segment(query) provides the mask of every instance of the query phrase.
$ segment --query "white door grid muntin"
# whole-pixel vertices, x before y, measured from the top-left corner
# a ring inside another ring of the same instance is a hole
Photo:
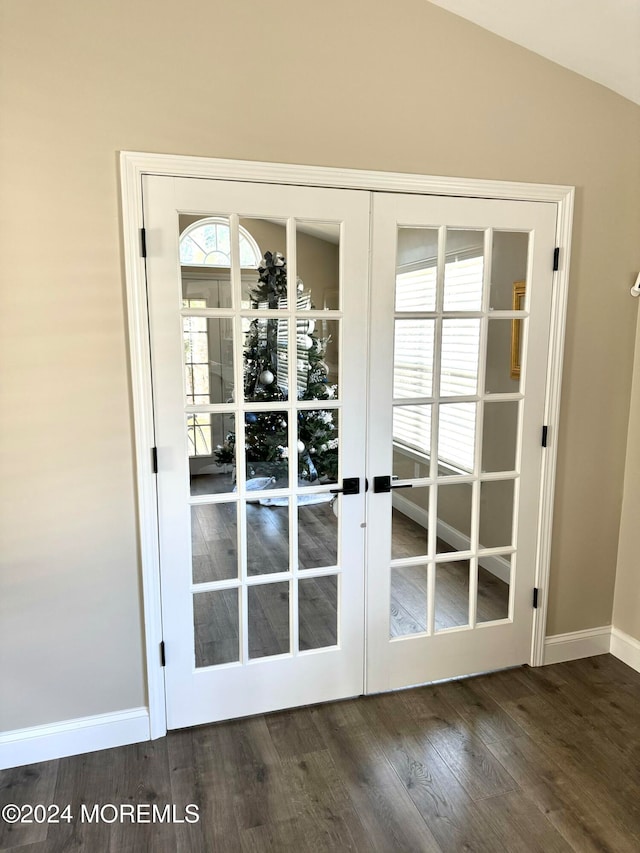
[[[162,629],[157,519],[157,492],[150,451],[154,444],[153,413],[147,314],[145,262],[140,248],[140,230],[144,225],[142,201],[142,179],[144,175],[156,175],[357,189],[454,197],[491,198],[549,202],[557,206],[556,244],[560,249],[559,264],[554,279],[544,422],[549,425],[548,442],[543,464],[541,498],[537,511],[540,533],[538,541],[536,586],[540,589],[540,603],[535,615],[531,651],[531,665],[539,665],[543,662],[550,556],[559,413],[574,200],[574,187],[359,170],[157,154],[124,151],[120,156],[124,257],[127,286],[127,305],[136,455],[136,468],[149,711],[151,739],[166,734],[165,680],[159,650],[163,636]]]

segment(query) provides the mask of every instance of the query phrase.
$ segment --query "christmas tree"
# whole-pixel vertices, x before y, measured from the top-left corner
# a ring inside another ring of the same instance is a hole
[[[253,319],[246,334],[243,356],[244,362],[244,400],[259,402],[288,400],[288,321],[275,317]],[[293,455],[288,446],[288,414],[284,412],[249,412],[245,413],[245,438],[248,487],[253,479],[257,484],[260,478],[270,478],[272,486],[285,487],[289,460]],[[298,439],[296,449],[299,481],[314,484],[336,481],[338,465],[337,415],[335,411],[313,409],[298,411]],[[297,320],[297,400],[326,400],[334,398],[338,387],[329,382],[327,365],[324,360],[329,337],[321,338],[315,333],[315,320]],[[258,268],[258,281],[249,294],[252,309],[278,309],[287,307],[287,267],[285,257],[279,252],[266,252]],[[215,453],[216,460],[220,465],[235,460],[235,433],[230,433]],[[305,292],[303,282],[298,278],[296,292],[297,308],[313,309],[309,293]]]

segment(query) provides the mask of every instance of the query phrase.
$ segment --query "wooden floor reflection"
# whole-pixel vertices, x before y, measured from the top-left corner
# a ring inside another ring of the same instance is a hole
[[[195,584],[237,577],[237,511],[235,502],[192,507],[193,579]],[[237,590],[203,592],[195,596],[196,666],[207,666],[239,660],[239,606]],[[247,506],[247,570],[249,577],[287,571],[289,564],[289,507],[264,506],[250,502]],[[290,587],[288,581],[252,587],[249,594],[249,655],[254,658],[285,653],[290,649],[289,599]],[[300,649],[311,649],[334,645],[337,639],[338,586],[335,574],[301,581],[298,590]],[[427,569],[425,565],[391,569],[390,631],[391,637],[424,632],[427,626]],[[336,566],[338,523],[328,502],[298,507],[298,551],[300,569],[312,569]],[[453,561],[438,565],[436,572],[435,630],[468,624],[470,561]],[[506,618],[508,614],[509,585],[481,567],[478,578],[478,621]],[[420,543],[426,543],[426,529],[394,509],[394,556],[399,557],[419,553]],[[439,541],[439,551],[452,550],[446,543]]]

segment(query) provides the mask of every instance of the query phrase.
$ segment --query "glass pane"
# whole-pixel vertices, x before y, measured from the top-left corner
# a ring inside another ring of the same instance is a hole
[[[490,319],[488,325],[486,374],[485,385],[486,393],[501,393],[520,392],[520,368],[516,371],[512,371],[512,357],[520,366],[520,350],[522,338],[522,325],[519,326],[518,339],[515,343],[516,349],[514,350],[512,344],[513,321],[506,319]],[[519,320],[515,323],[523,324],[526,320]]]
[[[241,308],[246,309],[285,309],[288,303],[287,286],[287,273],[286,220],[269,220],[253,218],[240,218],[240,225],[257,244],[262,254],[258,268],[254,274],[246,270],[242,274],[242,289]]]
[[[193,583],[203,583],[230,579],[238,577],[237,524],[237,502],[191,506],[192,564]]]
[[[336,575],[313,578],[301,579],[298,584],[299,630],[299,647],[300,651],[337,645],[337,604],[338,580]]]
[[[477,389],[479,351],[480,319],[443,319],[440,393],[441,397],[454,396],[467,396],[476,395]]]
[[[296,224],[297,230],[297,310],[306,310],[310,309],[321,310],[338,309],[340,305],[340,223],[325,223],[298,220]]]
[[[479,540],[481,548],[508,546],[512,545],[512,524],[513,520],[514,480],[501,480],[481,483],[480,504],[480,521]]]
[[[193,596],[194,622],[195,664],[197,668],[239,661],[239,623],[238,588],[198,593]]]
[[[510,379],[519,381],[521,373],[523,361],[523,334],[525,318],[519,318],[511,320],[511,360]],[[525,282],[514,282],[514,304],[523,304]]]
[[[287,426],[288,414],[284,412],[245,412],[245,433],[247,476],[247,490],[259,490],[267,488],[282,488],[288,486],[288,437]]]
[[[233,491],[235,482],[235,418],[233,414],[203,413],[196,413],[187,416],[187,429],[189,453],[190,491],[192,495],[219,494]]]
[[[298,463],[298,486],[315,486],[321,484],[337,482],[339,465],[339,412],[335,410],[300,410],[298,414],[298,441],[297,445]]]
[[[519,402],[484,402],[482,451],[481,470],[486,472],[511,471],[515,469]]]
[[[444,311],[480,311],[482,306],[482,297],[484,266],[484,232],[452,229],[448,229],[446,239],[446,256],[444,290]]]
[[[423,319],[395,320],[394,361],[394,398],[430,397],[432,393],[432,385],[434,338],[434,320]]]
[[[201,265],[205,263],[206,253],[198,243],[198,242],[188,235],[185,235],[180,242],[180,258],[181,264],[187,265],[191,264],[196,265]]]
[[[233,402],[234,374],[233,345],[233,323],[231,319],[221,318],[209,318],[188,316],[183,318],[183,332],[185,367],[186,405],[200,405]]]
[[[391,523],[392,527],[392,541],[391,552],[392,559],[399,559],[420,556],[426,556],[428,552],[428,532],[427,528],[429,503],[429,487],[424,488],[413,488],[402,492],[400,506],[395,505],[398,495],[394,492]]]
[[[509,618],[509,596],[511,572],[511,555],[504,556],[480,558],[478,574],[477,611],[477,623]]]
[[[182,308],[232,308],[232,293],[230,275],[221,271],[212,272],[206,271],[201,272],[182,268]]]
[[[187,416],[187,426],[188,448],[190,463],[190,471],[192,459],[196,465],[196,470],[198,470],[200,465],[214,464],[213,449],[213,441],[211,415],[208,413],[199,413]]]
[[[411,406],[393,406],[393,476],[399,479],[411,479],[428,477],[430,473],[430,464],[429,460],[431,445],[431,404]]]
[[[246,510],[247,516],[247,533],[246,537],[247,559],[247,575],[252,576],[289,571],[289,501],[285,498],[274,499],[281,505],[264,505],[259,502],[253,503],[247,502]]]
[[[435,631],[469,624],[470,560],[464,560],[448,563],[436,564],[435,599]]]
[[[258,318],[252,319],[242,318],[244,342],[243,359],[244,395],[246,400],[264,402],[272,400],[280,401],[288,398],[288,320]]]
[[[447,485],[439,485],[437,493],[438,519],[437,553],[456,551],[465,551],[470,549],[473,486],[469,482]]]
[[[338,563],[338,520],[337,516],[340,501],[330,502],[325,495],[305,495],[298,497],[298,564],[300,569],[309,569],[334,566]]]
[[[514,304],[514,283],[523,283],[522,294],[524,296],[524,282],[526,278],[529,241],[529,233],[523,232],[494,231],[493,238],[492,264],[490,290],[490,308],[496,310],[519,310],[523,307],[523,303]]]
[[[439,411],[438,440],[438,476],[458,475],[462,473],[469,473],[473,471],[475,455],[475,437],[476,407],[475,403],[440,404]]]
[[[277,583],[248,586],[248,637],[250,658],[257,658],[288,653],[290,649],[289,614],[289,582],[277,582]]]
[[[201,266],[229,268],[231,264],[230,221],[228,217],[217,216],[209,217],[200,217],[183,214],[179,216],[180,248],[180,263],[185,266]]]
[[[396,312],[409,311],[415,312],[426,311],[434,311],[436,306],[438,237],[438,229],[398,228],[395,304]]]
[[[310,319],[298,319],[296,324],[297,346],[297,398],[303,400],[317,400],[336,399],[338,395],[340,320]]]
[[[390,637],[394,637],[426,632],[427,628],[428,568],[427,564],[422,565],[391,568],[390,620]]]

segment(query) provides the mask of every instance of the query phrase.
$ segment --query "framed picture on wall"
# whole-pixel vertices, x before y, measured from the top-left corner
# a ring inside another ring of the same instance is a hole
[[[521,334],[522,319],[513,319],[512,324],[511,351],[511,379],[519,379],[521,371],[521,349],[522,347]],[[524,304],[526,288],[526,281],[516,281],[513,285],[513,291],[512,308],[515,312],[524,310]]]

